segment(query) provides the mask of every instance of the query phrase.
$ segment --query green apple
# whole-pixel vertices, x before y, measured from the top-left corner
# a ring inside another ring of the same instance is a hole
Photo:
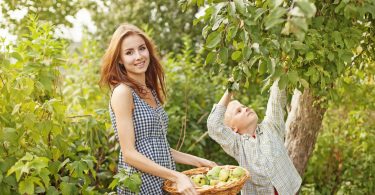
[[[219,176],[219,180],[225,182],[226,182],[229,177],[230,173],[230,171],[225,169],[221,169],[223,170],[220,170]]]
[[[229,183],[238,181],[239,179],[240,178],[230,177],[227,182]]]
[[[201,174],[200,174],[193,176],[193,182],[198,186],[208,185],[208,181],[205,175]]]
[[[210,179],[218,179],[220,171],[221,171],[221,167],[215,166],[217,167],[213,167],[212,169],[207,172],[207,177]]]
[[[213,186],[219,183],[220,181],[215,179],[211,179],[210,181],[210,185]]]
[[[239,178],[238,179],[245,175],[245,170],[243,168],[239,167],[235,168],[232,172],[231,177],[235,178]]]

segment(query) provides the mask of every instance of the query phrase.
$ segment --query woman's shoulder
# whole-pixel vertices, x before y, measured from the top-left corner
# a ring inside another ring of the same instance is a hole
[[[119,96],[123,97],[125,96],[129,97],[132,96],[132,88],[129,86],[125,84],[120,84],[116,86],[115,86],[112,91],[112,96]]]
[[[111,99],[111,105],[115,107],[119,106],[123,107],[121,106],[131,105],[132,108],[133,106],[132,107],[133,102],[132,89],[128,86],[124,84],[120,84],[113,89]],[[130,101],[125,101],[128,100]]]

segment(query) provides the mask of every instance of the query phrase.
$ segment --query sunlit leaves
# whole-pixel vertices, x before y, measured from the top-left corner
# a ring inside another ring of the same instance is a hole
[[[223,47],[223,48],[220,49],[219,53],[219,57],[222,63],[225,64],[228,62],[228,48]]]
[[[287,13],[287,10],[284,8],[280,7],[276,7],[271,10],[269,15],[265,17],[265,28],[266,30],[271,28],[275,26],[284,22],[286,20],[282,17]]]
[[[206,57],[205,63],[208,64],[214,63],[216,61],[217,53],[215,52],[210,52]]]
[[[211,33],[210,33],[207,38],[206,43],[206,47],[210,48],[214,48],[215,47],[220,43],[221,39],[221,33],[219,31],[215,31]]]
[[[246,11],[246,7],[244,1],[245,0],[234,0],[236,10],[240,13],[244,15],[248,14],[247,13]]]
[[[241,58],[242,54],[242,52],[240,51],[234,51],[231,55],[231,59],[235,61],[237,61]]]
[[[288,78],[291,83],[296,84],[299,80],[299,79],[297,71],[293,70],[294,71],[289,71],[287,74]]]
[[[316,6],[312,3],[307,0],[297,0],[296,3],[297,5],[302,11],[307,18],[310,18],[314,16],[316,12]]]

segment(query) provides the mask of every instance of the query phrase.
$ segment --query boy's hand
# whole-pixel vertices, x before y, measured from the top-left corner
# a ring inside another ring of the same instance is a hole
[[[237,81],[236,83],[233,77],[231,77],[228,79],[227,86],[228,92],[231,93],[234,91],[238,91],[239,89],[239,85]]]

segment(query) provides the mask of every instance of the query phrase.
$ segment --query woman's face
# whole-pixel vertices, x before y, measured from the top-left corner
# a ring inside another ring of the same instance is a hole
[[[124,38],[121,44],[120,57],[120,63],[123,64],[127,72],[128,76],[134,76],[141,75],[145,73],[149,65],[150,61],[149,52],[144,40],[141,36],[136,34],[132,34]]]

